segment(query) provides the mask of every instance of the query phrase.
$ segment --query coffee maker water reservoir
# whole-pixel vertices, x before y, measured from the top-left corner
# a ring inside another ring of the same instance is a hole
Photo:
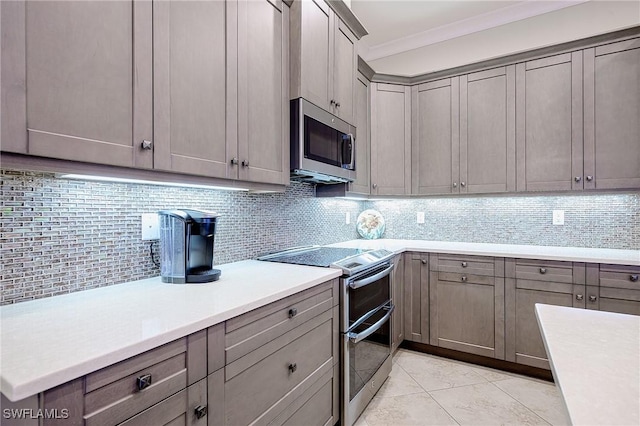
[[[188,209],[178,209],[176,210],[165,210],[158,212],[160,221],[160,251],[161,277],[163,282],[172,283],[204,283],[218,280],[221,274],[220,270],[212,268],[213,264],[214,239],[216,222],[219,215],[213,212]]]

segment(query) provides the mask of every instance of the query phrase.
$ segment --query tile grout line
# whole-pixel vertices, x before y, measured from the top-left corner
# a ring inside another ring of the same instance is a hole
[[[541,420],[541,421],[550,426],[554,426],[549,422],[543,418],[539,415],[536,412],[513,396],[493,383],[490,384],[500,391],[516,402],[521,405],[535,416]]]

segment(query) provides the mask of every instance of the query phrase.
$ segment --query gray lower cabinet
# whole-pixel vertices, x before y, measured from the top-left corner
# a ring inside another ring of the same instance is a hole
[[[413,342],[424,343],[429,343],[429,254],[425,253],[410,253],[403,253],[404,261],[403,285],[404,287],[404,304],[403,308],[404,328],[403,332],[405,340]]]
[[[2,2],[2,57],[2,150],[46,157],[130,167],[149,168],[153,167],[153,153],[140,147],[144,140],[151,141],[153,136],[152,118],[152,6],[150,2],[129,1],[107,2],[21,2]]]
[[[504,259],[491,257],[438,254],[431,254],[429,261],[430,276],[429,285],[430,343],[435,346],[462,351],[498,359],[505,359],[504,318]]]
[[[590,294],[586,302],[586,307],[590,309],[597,309],[603,311],[635,315],[640,315],[640,267],[636,266],[615,265],[607,264],[589,264],[587,267],[587,285],[590,290]]]
[[[290,297],[255,310],[226,322],[224,338],[225,358],[224,374],[210,375],[210,387],[218,390],[209,395],[210,406],[217,406],[221,413],[220,424],[232,425],[251,424],[298,424],[321,425],[337,423],[339,416],[339,374],[338,369],[339,347],[339,335],[338,280],[336,279]]]
[[[393,352],[397,349],[404,339],[404,275],[405,255],[397,255],[393,260],[394,268],[391,279],[392,291],[391,296],[392,302],[395,308],[391,318],[391,326],[392,334],[391,351]]]
[[[517,168],[518,174],[517,185],[518,191],[569,190],[581,190],[583,186],[583,143],[582,128],[583,124],[582,51],[577,51],[517,64],[516,69],[517,91]]]
[[[640,188],[640,127],[638,118],[640,114],[640,38],[633,39],[586,49],[584,53],[584,159],[585,189]]]
[[[406,86],[378,83],[371,83],[371,195],[409,195],[411,188],[411,103],[410,88]]]
[[[550,369],[545,348],[535,314],[535,303],[572,307],[584,308],[588,300],[597,296],[597,287],[585,287],[585,264],[559,261],[547,261],[524,259],[505,259],[505,302],[506,360],[539,368]]]

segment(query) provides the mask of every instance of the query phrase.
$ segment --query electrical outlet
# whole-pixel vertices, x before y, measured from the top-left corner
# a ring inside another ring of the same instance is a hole
[[[349,224],[351,223],[350,212],[346,212],[345,217],[345,224]]]
[[[141,237],[143,241],[158,240],[159,238],[159,219],[157,213],[143,213],[141,216]]]
[[[564,215],[565,211],[563,210],[553,210],[553,225],[564,225]]]
[[[423,212],[417,212],[416,219],[418,224],[424,224],[425,222],[425,213]]]

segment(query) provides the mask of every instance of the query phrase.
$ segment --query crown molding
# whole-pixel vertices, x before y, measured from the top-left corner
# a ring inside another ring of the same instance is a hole
[[[419,33],[377,45],[361,47],[361,55],[365,61],[371,61],[463,36],[500,26],[587,2],[588,0],[571,0],[569,1],[530,1],[519,3],[496,10],[438,27]]]

